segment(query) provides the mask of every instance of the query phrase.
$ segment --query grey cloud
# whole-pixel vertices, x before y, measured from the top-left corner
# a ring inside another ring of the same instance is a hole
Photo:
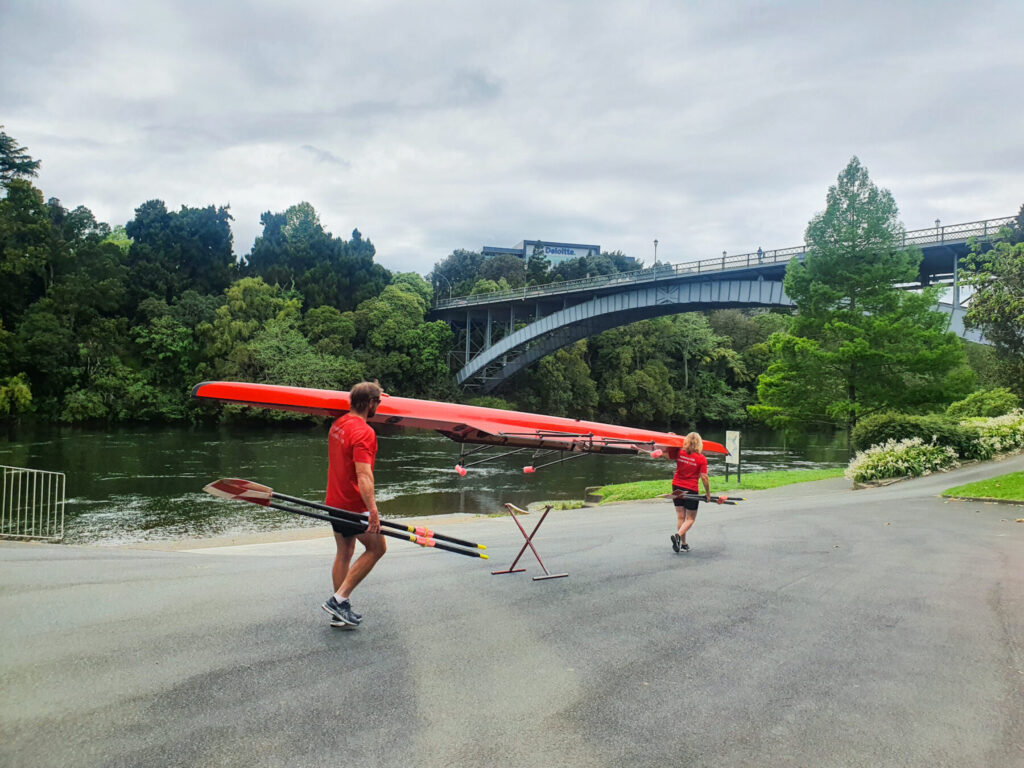
[[[351,163],[345,160],[339,158],[332,153],[328,151],[308,144],[304,144],[299,148],[310,155],[319,162],[332,164],[347,168],[351,167]]]
[[[1020,180],[1024,106],[1016,99],[1024,58],[1017,31],[1024,26],[1024,5],[1006,0],[919,3],[912,0],[708,4],[657,0],[645,4],[520,2],[423,4],[405,0],[309,5],[258,0],[246,4],[89,2],[68,0],[56,4],[6,3],[0,13],[0,103],[6,130],[43,162],[39,183],[45,193],[122,224],[145,198],[162,197],[170,206],[232,203],[237,251],[246,252],[258,231],[259,214],[309,199],[330,231],[349,232],[356,226],[375,242],[381,262],[390,268],[424,270],[455,248],[517,242],[524,237],[581,240],[647,258],[654,236],[668,259],[795,245],[848,157],[858,154],[878,184],[892,188],[908,227],[1014,213],[1024,201]]]

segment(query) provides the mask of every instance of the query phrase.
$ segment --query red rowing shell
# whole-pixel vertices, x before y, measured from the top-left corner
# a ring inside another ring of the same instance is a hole
[[[434,430],[457,442],[548,448],[572,451],[616,453],[636,453],[638,446],[645,450],[683,447],[684,436],[674,434],[530,413],[385,395],[371,422],[375,423]],[[193,389],[193,397],[335,418],[349,411],[349,392],[237,382],[203,382]],[[703,440],[704,452],[728,453],[721,443]]]

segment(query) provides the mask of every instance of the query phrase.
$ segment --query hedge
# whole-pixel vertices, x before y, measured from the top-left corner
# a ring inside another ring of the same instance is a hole
[[[932,443],[953,448],[961,459],[989,459],[993,453],[981,442],[981,432],[979,426],[972,423],[962,423],[941,415],[912,415],[887,412],[872,415],[858,422],[852,433],[853,447],[857,450],[864,450],[891,440],[896,441],[918,438],[924,443]]]

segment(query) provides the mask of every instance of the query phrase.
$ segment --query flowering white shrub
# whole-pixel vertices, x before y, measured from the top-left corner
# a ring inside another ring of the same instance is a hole
[[[1018,409],[1010,413],[999,417],[972,419],[968,422],[979,430],[979,442],[990,454],[995,454],[1013,451],[1024,448],[1024,410]]]
[[[890,478],[927,475],[934,471],[942,471],[959,465],[957,452],[951,447],[925,443],[918,437],[898,441],[890,440],[857,453],[845,471],[845,476],[856,482],[862,482]]]

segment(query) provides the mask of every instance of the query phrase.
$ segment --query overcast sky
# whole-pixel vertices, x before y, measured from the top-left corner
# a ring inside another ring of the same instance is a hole
[[[892,190],[908,230],[1015,214],[1024,201],[1024,1],[840,2],[538,2],[339,0],[332,2],[63,2],[0,0],[0,125],[43,164],[36,184],[70,208],[82,203],[110,224],[124,224],[143,201],[159,197],[170,206],[231,205],[236,254],[245,255],[260,231],[259,215],[309,200],[330,232],[347,239],[357,226],[389,269],[424,273],[453,250],[539,239],[596,244],[650,261],[657,237],[659,259],[679,261],[800,244],[808,220],[824,207],[826,191],[853,154],[860,158],[877,184]]]

